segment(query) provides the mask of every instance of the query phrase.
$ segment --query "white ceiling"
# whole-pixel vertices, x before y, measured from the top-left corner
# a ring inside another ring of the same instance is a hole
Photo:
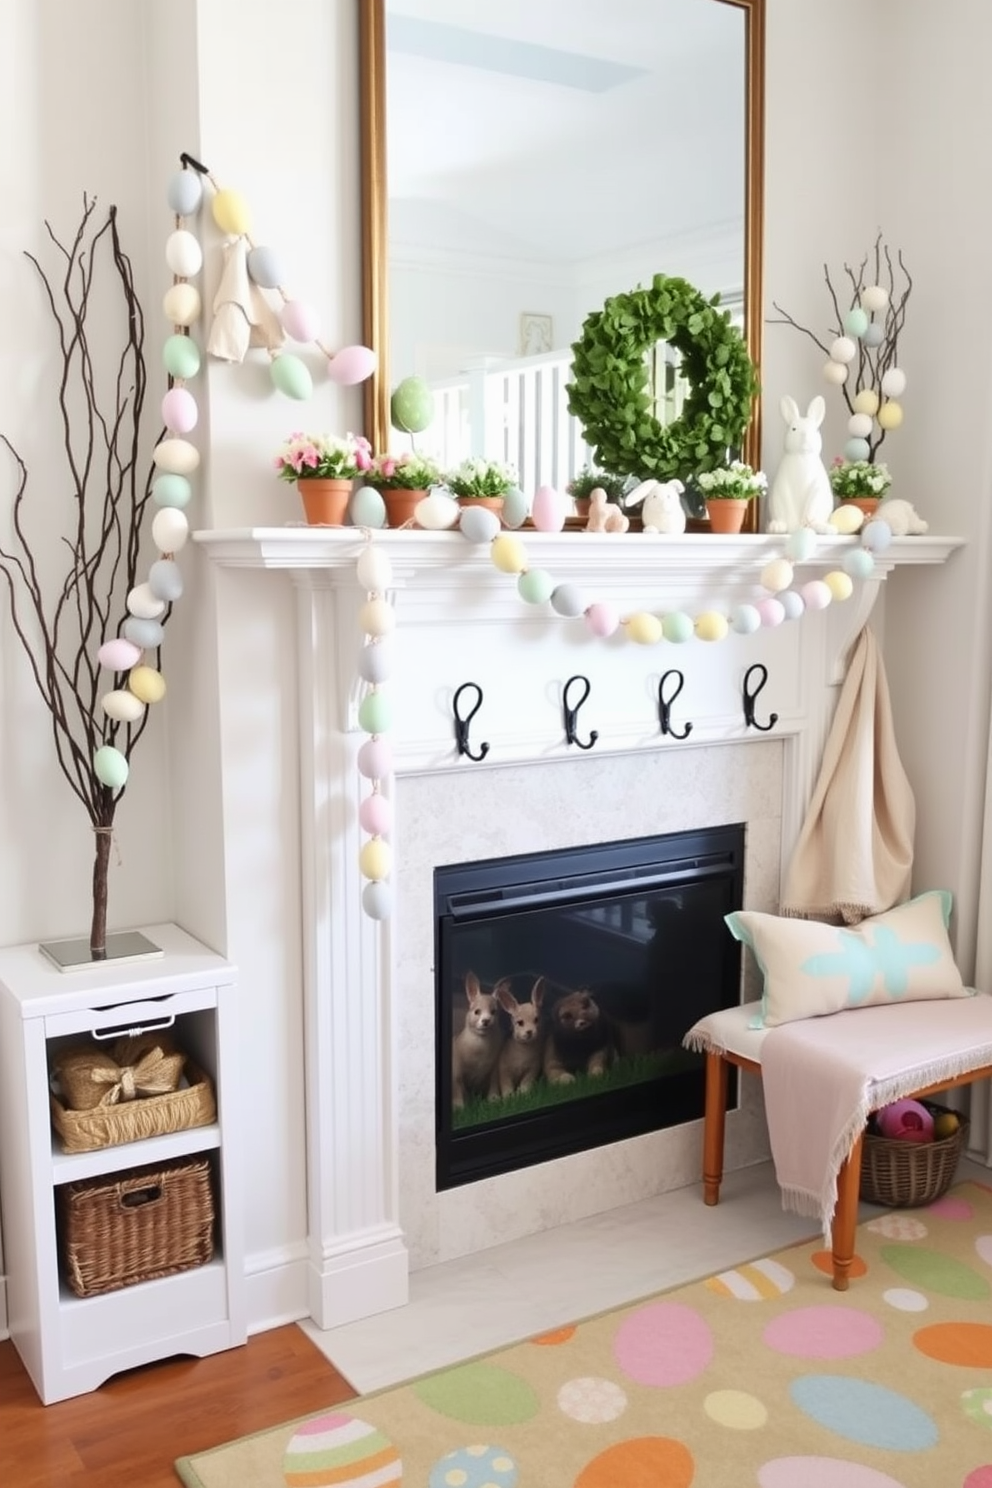
[[[717,0],[387,0],[387,134],[391,240],[411,245],[463,248],[551,262],[574,263],[642,243],[719,229],[742,219],[744,196],[744,14]],[[610,86],[598,87],[603,70],[588,59],[621,65],[619,77],[607,69]],[[389,45],[391,17],[399,17],[400,50]]]

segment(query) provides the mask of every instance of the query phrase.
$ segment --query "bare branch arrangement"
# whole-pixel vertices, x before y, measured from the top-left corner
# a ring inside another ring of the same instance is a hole
[[[899,400],[906,386],[906,376],[898,363],[898,346],[913,282],[899,250],[894,256],[880,234],[857,268],[844,263],[842,289],[836,288],[827,265],[822,268],[835,319],[824,340],[773,301],[778,317],[770,317],[769,324],[788,324],[809,338],[828,357],[822,372],[827,382],[839,388],[850,415],[845,460],[875,463],[886,434],[903,424],[903,408]]]
[[[139,642],[104,639],[128,634],[128,597],[137,585],[143,520],[152,492],[152,470],[139,476],[138,465],[146,387],[143,315],[135,289],[131,264],[121,245],[114,205],[101,226],[94,225],[95,201],[85,196],[82,217],[73,239],[63,244],[46,221],[45,227],[61,268],[57,277],[29,252],[56,327],[61,361],[57,395],[66,473],[63,531],[53,530],[58,510],[49,493],[29,494],[29,469],[8,436],[0,434],[17,472],[8,533],[0,543],[0,571],[5,579],[12,623],[50,718],[59,768],[87,814],[95,838],[90,954],[94,961],[106,956],[108,873],[115,813],[124,793],[128,761],[148,722],[139,673],[158,675],[158,644],[169,607],[161,603],[151,629],[138,630]],[[65,571],[54,584],[47,576],[53,539],[65,550]],[[100,670],[113,662],[115,692],[103,695]],[[112,319],[120,334],[119,350],[109,354],[103,351]],[[147,646],[155,651],[155,668],[129,665]],[[112,311],[102,282],[111,268],[117,312]],[[99,348],[91,331],[98,326]]]

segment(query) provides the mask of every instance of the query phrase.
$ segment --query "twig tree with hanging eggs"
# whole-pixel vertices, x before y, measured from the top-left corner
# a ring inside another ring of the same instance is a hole
[[[16,471],[9,529],[0,543],[0,571],[5,579],[12,623],[51,721],[58,765],[86,813],[95,837],[89,960],[107,959],[108,876],[115,816],[126,785],[131,756],[147,725],[147,706],[164,696],[165,684],[158,667],[158,654],[171,604],[183,591],[175,555],[189,531],[183,511],[189,484],[179,475],[157,492],[154,468],[146,475],[138,471],[147,380],[143,350],[144,322],[129,259],[122,247],[114,205],[100,226],[94,222],[95,201],[84,196],[83,215],[72,241],[63,244],[46,223],[49,239],[61,263],[58,278],[29,252],[57,330],[61,369],[57,396],[67,496],[60,530],[49,492],[35,496],[26,464],[7,435],[0,435]],[[160,507],[150,530],[160,554],[142,579],[142,542],[146,510],[154,494]],[[191,394],[177,400],[170,389],[176,424],[189,426]],[[66,558],[59,578],[51,577],[53,534]],[[103,283],[113,273],[116,310]],[[105,350],[113,333],[120,339],[114,352]],[[186,443],[166,438],[160,447]]]
[[[898,361],[898,347],[913,282],[899,250],[894,255],[880,234],[857,268],[845,263],[841,288],[836,287],[826,264],[822,268],[835,319],[826,341],[773,302],[778,318],[770,318],[770,324],[787,324],[805,334],[828,357],[822,369],[825,380],[840,391],[849,412],[844,460],[875,463],[886,434],[903,423],[902,397],[907,378]]]

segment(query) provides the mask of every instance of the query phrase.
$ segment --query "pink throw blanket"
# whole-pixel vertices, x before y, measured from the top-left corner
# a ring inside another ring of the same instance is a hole
[[[992,1064],[992,997],[980,994],[968,999],[879,1005],[794,1022],[767,1030],[761,1045],[762,1082],[772,1154],[784,1208],[819,1218],[828,1241],[837,1197],[837,1176],[872,1110],[959,1075]]]

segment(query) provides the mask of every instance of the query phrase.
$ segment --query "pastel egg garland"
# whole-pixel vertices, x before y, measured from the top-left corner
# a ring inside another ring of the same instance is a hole
[[[383,687],[392,672],[392,648],[388,639],[395,625],[395,614],[386,594],[392,581],[392,565],[384,551],[376,546],[370,531],[366,545],[356,564],[356,577],[367,594],[359,610],[359,623],[366,639],[359,657],[359,673],[367,688],[358,709],[359,725],[370,737],[358,748],[357,771],[369,784],[370,793],[361,800],[358,814],[360,829],[369,835],[359,851],[359,870],[367,881],[362,890],[362,908],[374,920],[388,920],[392,910],[392,890],[389,881],[392,865],[392,850],[389,842],[392,826],[392,803],[383,792],[383,783],[392,773],[392,749],[385,735],[392,726],[391,702]]]

